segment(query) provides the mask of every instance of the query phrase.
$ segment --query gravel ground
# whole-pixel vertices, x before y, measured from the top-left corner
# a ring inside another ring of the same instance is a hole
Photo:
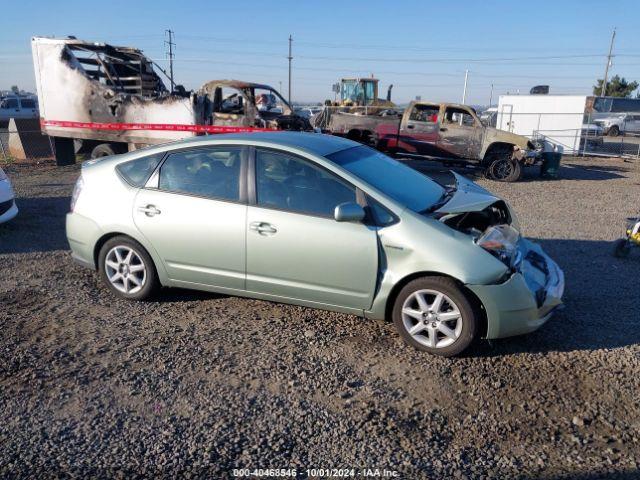
[[[415,351],[401,343],[391,324],[269,302],[176,290],[166,290],[159,301],[148,303],[121,302],[98,284],[97,275],[72,263],[64,235],[64,218],[78,167],[55,168],[51,165],[13,165],[7,169],[17,191],[20,216],[0,229],[0,476],[29,478],[54,475],[84,478],[170,476],[228,478],[234,468],[296,468],[302,478],[306,468],[377,467],[397,471],[400,478],[640,478],[640,315],[640,254],[623,261],[611,256],[611,241],[622,235],[625,218],[640,209],[640,164],[614,159],[566,159],[558,181],[540,181],[533,177],[515,185],[478,181],[508,199],[516,209],[525,234],[539,241],[564,269],[567,281],[566,308],[533,335],[477,344],[464,358],[442,359]],[[413,163],[438,176],[443,167]]]

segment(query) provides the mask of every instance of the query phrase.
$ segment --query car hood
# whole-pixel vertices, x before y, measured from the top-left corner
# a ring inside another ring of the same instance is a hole
[[[434,212],[436,213],[447,214],[476,211],[480,211],[493,204],[501,199],[465,177],[452,171],[456,184],[456,190],[448,201]]]
[[[522,149],[527,149],[531,148],[529,139],[527,137],[493,127],[487,126],[485,129],[485,133],[486,143],[489,144],[495,142],[503,142],[515,145]]]

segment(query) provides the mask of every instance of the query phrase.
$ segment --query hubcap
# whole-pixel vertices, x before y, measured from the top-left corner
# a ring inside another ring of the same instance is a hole
[[[414,340],[430,348],[444,348],[454,343],[459,337],[462,331],[463,319],[458,306],[444,293],[434,290],[425,290],[414,291],[405,301],[402,308],[402,319],[404,327]]]
[[[127,294],[134,294],[142,289],[146,281],[146,268],[142,259],[136,251],[127,246],[115,246],[107,254],[105,260],[105,267],[106,275],[110,283],[118,290]]]
[[[502,160],[504,161],[497,162],[493,170],[493,174],[494,178],[499,179],[504,179],[508,177],[512,173],[514,168],[512,162],[509,160]]]

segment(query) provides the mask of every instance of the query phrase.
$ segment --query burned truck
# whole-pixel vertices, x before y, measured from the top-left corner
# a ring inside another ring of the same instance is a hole
[[[544,145],[537,139],[530,140],[526,137],[483,125],[472,107],[460,104],[438,103],[412,101],[402,113],[386,115],[382,111],[375,115],[369,115],[338,112],[331,116],[325,132],[353,139],[369,145],[396,157],[439,160],[445,163],[456,163],[479,166],[487,177],[499,181],[515,182],[520,179],[524,167],[539,164]]]
[[[34,37],[31,42],[37,90],[40,104],[40,120],[42,131],[54,139],[57,164],[74,163],[76,153],[89,153],[93,158],[128,151],[145,145],[161,143],[198,135],[263,130],[311,130],[308,120],[295,114],[292,108],[276,90],[268,85],[234,80],[216,80],[208,82],[196,91],[188,91],[179,85],[168,89],[160,75],[165,72],[138,49],[83,41],[72,37],[64,39]]]

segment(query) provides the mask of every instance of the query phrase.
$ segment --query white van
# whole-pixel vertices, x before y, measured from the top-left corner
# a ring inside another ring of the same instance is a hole
[[[0,121],[8,121],[12,118],[19,119],[25,119],[38,118],[39,116],[38,103],[36,98],[31,96],[24,96],[13,95],[0,98]]]

